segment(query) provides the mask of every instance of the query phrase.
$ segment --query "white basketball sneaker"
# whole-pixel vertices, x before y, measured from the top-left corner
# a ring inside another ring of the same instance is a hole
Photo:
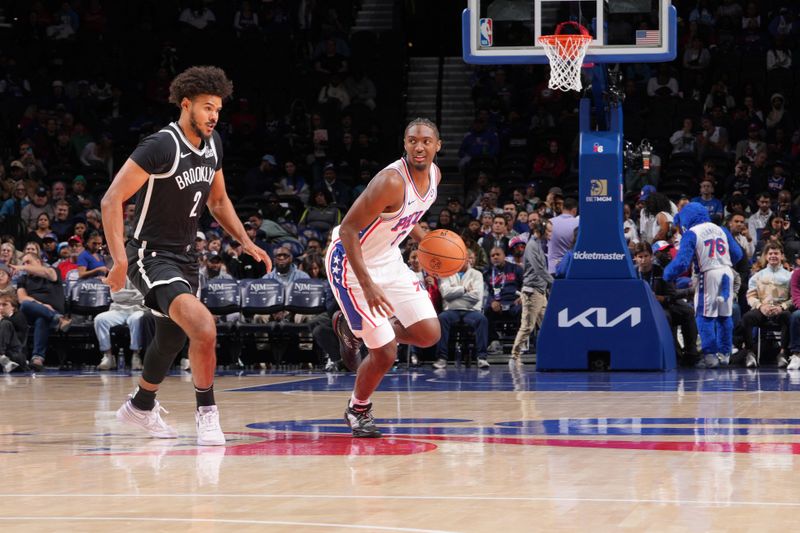
[[[20,365],[15,362],[10,360],[6,355],[0,355],[0,365],[6,373],[10,373]]]
[[[101,361],[97,366],[97,370],[111,370],[116,368],[117,364],[112,354],[104,354]]]
[[[146,411],[140,410],[133,406],[130,398],[116,411],[116,417],[118,421],[140,428],[149,433],[152,437],[164,439],[173,439],[178,437],[177,432],[167,424],[161,417],[160,412],[168,413],[168,411],[162,407],[158,401],[155,401],[155,407],[150,411]]]
[[[787,366],[787,370],[800,370],[800,354],[792,354],[789,361]]]
[[[220,426],[218,409],[216,405],[210,406],[199,406],[196,412],[197,440],[197,444],[201,446],[220,446],[225,444],[226,440]]]

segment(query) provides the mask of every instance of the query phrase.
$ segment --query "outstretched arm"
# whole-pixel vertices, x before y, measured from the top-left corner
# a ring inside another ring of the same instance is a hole
[[[686,231],[683,235],[680,244],[680,249],[677,255],[667,266],[664,271],[663,279],[666,281],[673,281],[682,273],[688,269],[694,256],[696,244],[696,236],[694,232],[690,231]]]

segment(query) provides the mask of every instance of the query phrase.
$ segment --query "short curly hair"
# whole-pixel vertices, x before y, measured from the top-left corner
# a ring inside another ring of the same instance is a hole
[[[218,96],[224,101],[231,97],[233,90],[233,84],[222,69],[212,66],[196,66],[187,69],[175,77],[169,86],[169,102],[179,107],[184,97],[191,100],[198,95],[205,94]]]
[[[426,118],[421,117],[417,117],[409,122],[404,131],[404,136],[408,134],[408,132],[412,127],[417,126],[425,126],[430,128],[435,134],[437,139],[440,139],[440,136],[438,128],[434,122]]]

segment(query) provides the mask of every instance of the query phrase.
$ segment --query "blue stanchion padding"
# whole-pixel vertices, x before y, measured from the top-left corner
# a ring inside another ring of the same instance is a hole
[[[579,212],[580,218],[579,233],[571,265],[567,275],[567,279],[636,279],[636,275],[623,233],[623,200],[622,167],[623,140],[622,135],[622,107],[618,106],[610,109],[609,131],[591,131],[589,122],[590,114],[590,99],[583,99],[581,103],[579,169]]]
[[[566,279],[555,281],[548,303],[537,343],[537,371],[566,370],[589,370],[591,353],[608,353],[611,370],[673,370],[677,365],[670,328],[663,311],[648,285],[643,280],[593,280]]]

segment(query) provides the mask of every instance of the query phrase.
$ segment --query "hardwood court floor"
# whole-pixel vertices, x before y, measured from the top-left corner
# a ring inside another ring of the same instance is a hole
[[[390,375],[373,399],[387,437],[379,440],[351,440],[340,418],[354,377],[344,374],[274,374],[219,377],[216,387],[228,446],[198,449],[194,444],[193,393],[188,374],[167,379],[160,397],[181,437],[172,441],[148,439],[115,422],[113,414],[133,387],[133,376],[110,373],[0,376],[0,471],[2,475],[0,531],[192,531],[530,532],[535,531],[791,531],[796,527],[800,488],[800,373],[771,370],[680,371],[663,374],[553,373],[513,372],[497,364],[489,370],[398,371]]]

